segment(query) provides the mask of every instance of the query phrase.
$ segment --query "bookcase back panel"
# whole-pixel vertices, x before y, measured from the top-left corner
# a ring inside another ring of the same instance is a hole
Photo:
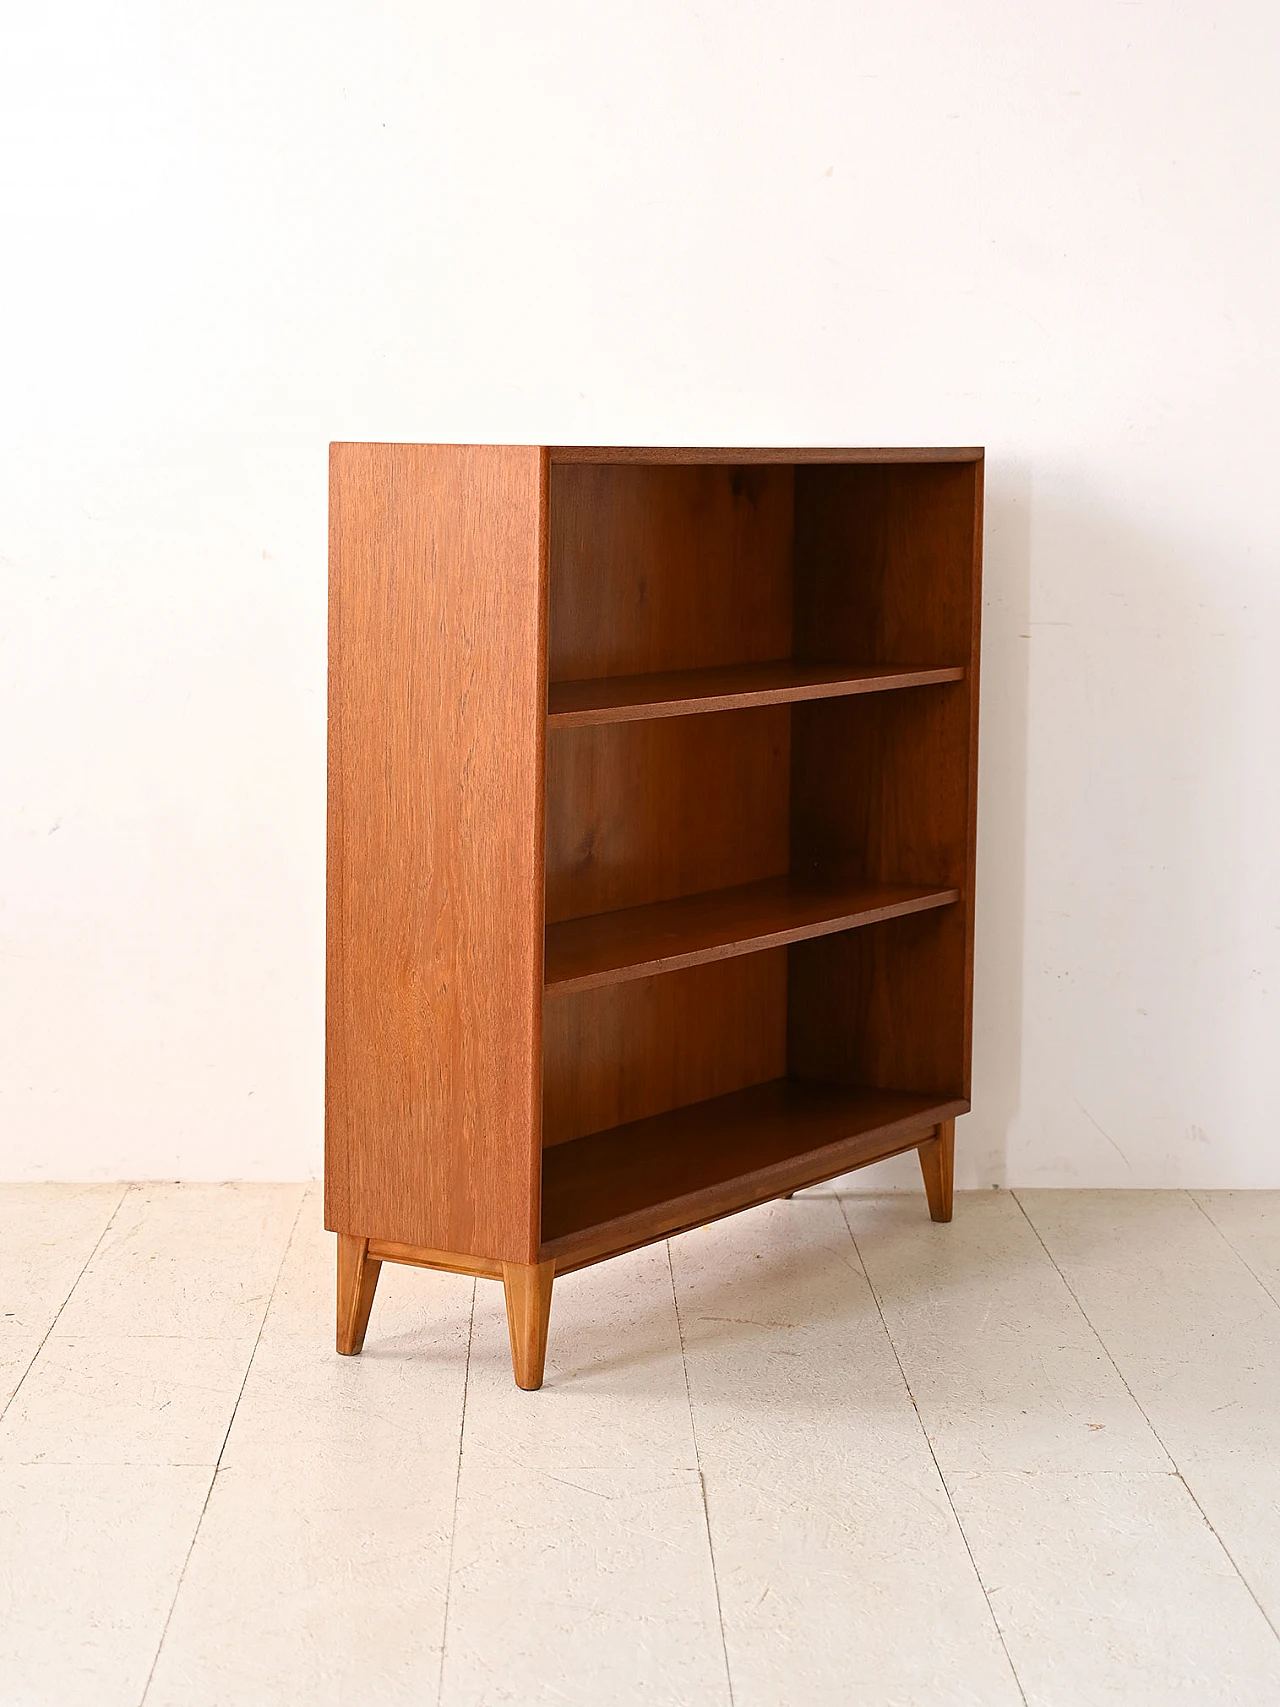
[[[789,859],[788,814],[791,708],[785,705],[697,716],[554,731],[547,743],[546,870],[547,923],[730,886],[786,873]]]
[[[971,1021],[969,947],[965,908],[957,905],[795,945],[789,951],[788,1069],[799,1077],[965,1098],[969,1096],[969,1044]]]
[[[787,950],[779,949],[664,975],[547,1000],[544,1007],[544,1145],[554,1145],[589,1133],[747,1087],[782,1075],[786,1069]]]
[[[799,468],[795,474],[794,631],[796,658],[849,658],[871,663],[909,663],[940,666],[970,664],[974,641],[974,592],[980,512],[977,501],[980,466],[970,462],[887,466],[816,466]]]
[[[792,870],[798,872],[828,865],[850,870],[871,881],[950,885],[966,889],[969,878],[972,773],[971,756],[972,724],[970,686],[967,681],[890,694],[859,696],[794,706],[792,730]]]
[[[788,657],[791,650],[792,595],[791,574],[794,470],[786,466],[664,466],[588,465],[551,467],[549,677],[553,681],[676,670]]]

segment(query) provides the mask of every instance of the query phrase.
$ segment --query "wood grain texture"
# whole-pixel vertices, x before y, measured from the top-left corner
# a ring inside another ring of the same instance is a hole
[[[537,1390],[543,1383],[555,1264],[549,1260],[530,1265],[503,1263],[503,1279],[513,1372],[517,1386],[524,1390]]]
[[[966,1110],[964,1101],[783,1079],[546,1150],[544,1161],[544,1256],[555,1258],[558,1272],[768,1199],[926,1141],[938,1123]]]
[[[501,1261],[452,1252],[444,1252],[388,1240],[370,1240],[369,1255],[381,1261],[391,1261],[405,1265],[488,1278],[501,1279],[502,1267]]]
[[[956,902],[958,889],[851,881],[808,872],[549,925],[546,933],[545,986],[548,997],[648,976],[846,930]]]
[[[920,448],[916,447],[849,448],[645,447],[553,446],[548,449],[552,464],[700,464],[787,465],[861,463],[915,463],[980,462],[985,454],[981,447]]]
[[[339,1233],[337,1240],[337,1313],[336,1348],[341,1355],[358,1355],[363,1347],[372,1305],[380,1273],[380,1261],[371,1254],[367,1238]]]
[[[962,904],[900,919],[845,935],[800,943],[789,949],[788,1065],[791,1073],[836,1082],[914,1090],[940,1097],[965,1095],[968,1064],[963,975],[966,945],[966,911]]]
[[[784,1073],[786,1061],[787,951],[779,949],[628,983],[597,988],[547,1001],[544,1016],[544,1143],[550,1145],[721,1095]]]
[[[695,714],[907,688],[963,679],[964,671],[958,667],[918,669],[900,665],[862,665],[777,660],[758,663],[724,665],[707,669],[551,683],[547,726],[551,730],[633,720]]]
[[[330,803],[326,1096],[326,1225],[337,1231],[501,1260],[531,1261],[537,1250],[539,1208],[545,670],[546,457],[534,448],[347,445],[331,451]]]
[[[890,664],[897,657],[964,665],[964,680],[922,691],[800,705],[793,712],[791,822],[793,871],[836,864],[876,881],[946,884],[961,891],[960,906],[925,923],[908,921],[792,949],[790,963],[789,1063],[792,1073],[965,1097],[970,1095],[982,471],[981,460],[965,465],[801,470],[796,484],[796,643],[798,654],[819,654],[833,645]]]
[[[936,1135],[931,1141],[920,1146],[918,1151],[931,1218],[935,1223],[951,1222],[953,1210],[954,1144],[954,1119],[947,1119],[939,1123]]]
[[[693,669],[783,658],[791,653],[793,473],[789,467],[639,466],[582,466],[553,467],[551,478],[549,677],[553,681]]]
[[[807,467],[797,471],[795,485],[795,656],[801,659],[856,658],[875,663],[947,666],[968,665],[974,653],[973,608],[975,593],[974,512],[981,485],[982,465],[980,461],[898,466]]]
[[[963,1093],[967,1099],[971,1094],[972,1033],[973,1027],[979,737],[979,707],[984,507],[984,466],[980,463],[975,470],[970,534],[968,544],[970,571],[969,653],[966,680],[966,694],[969,724],[966,754],[967,786],[966,860],[968,877],[963,896],[965,944],[961,976],[963,1013]]]
[[[917,693],[867,696],[801,705],[792,710],[791,869],[795,872],[833,867],[861,874],[867,881],[965,885],[968,873],[970,703],[967,682],[941,685]]]
[[[558,731],[547,747],[546,914],[548,922],[626,908],[784,874],[789,864],[788,828],[790,707],[775,706],[706,716]]]
[[[969,1003],[971,940],[969,703],[967,681],[914,694],[796,708],[793,720],[795,758],[792,779],[793,869],[853,868],[866,880],[945,885],[961,891],[961,905],[921,920],[903,919],[844,936],[797,944],[790,952],[789,1062],[793,1073],[830,1080],[967,1096],[969,1084]]]

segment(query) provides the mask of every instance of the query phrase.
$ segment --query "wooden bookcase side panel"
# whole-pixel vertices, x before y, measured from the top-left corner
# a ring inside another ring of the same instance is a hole
[[[791,652],[794,471],[789,467],[737,467],[682,465],[667,466],[569,465],[551,469],[549,675],[550,682],[686,670],[787,658]]]
[[[963,1044],[964,1075],[962,1092],[966,1100],[971,1099],[974,980],[979,739],[979,714],[985,466],[981,459],[974,468],[974,491],[970,545],[971,581],[970,645],[966,684],[969,724],[967,751],[967,866],[968,880],[962,900],[965,917],[965,950],[962,986],[964,1039]]]
[[[338,444],[331,449],[330,791],[326,1088],[326,1224],[330,1230],[489,1259],[532,1263],[540,1240],[544,750],[547,457],[537,448]]]
[[[553,1146],[596,1132],[719,1096],[783,1075],[786,1070],[787,998],[787,950],[776,949],[626,983],[606,986],[547,1000],[544,1012],[544,1145]]]

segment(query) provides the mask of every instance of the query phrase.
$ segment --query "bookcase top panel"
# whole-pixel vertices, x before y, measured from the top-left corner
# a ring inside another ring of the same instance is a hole
[[[693,464],[698,465],[971,463],[984,461],[984,447],[667,447],[645,446],[555,446],[539,447],[458,445],[421,448],[484,449],[545,449],[553,464]],[[345,441],[335,441],[329,448],[335,449]]]
[[[552,463],[766,464],[825,463],[899,463],[976,462],[984,459],[982,447],[906,448],[790,447],[637,447],[549,446],[549,453]]]

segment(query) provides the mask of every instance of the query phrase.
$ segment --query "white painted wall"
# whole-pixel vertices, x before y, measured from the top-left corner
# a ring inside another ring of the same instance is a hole
[[[1279,9],[1267,3],[942,0],[639,0],[493,4],[71,1],[6,12],[0,51],[0,338],[4,339],[0,527],[0,1171],[7,1177],[293,1177],[319,1168],[321,1127],[326,442],[332,438],[689,443],[986,443],[988,450],[987,590],[975,1114],[962,1126],[961,1183],[1280,1185],[1280,698],[1278,596]]]

